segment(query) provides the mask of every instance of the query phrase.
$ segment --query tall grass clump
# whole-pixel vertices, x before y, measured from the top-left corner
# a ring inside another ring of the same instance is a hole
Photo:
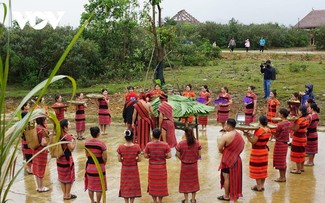
[[[24,130],[27,123],[41,116],[45,115],[44,109],[31,110],[23,119],[17,122],[15,120],[15,116],[23,105],[25,103],[29,101],[34,95],[38,95],[38,100],[36,101],[36,105],[40,102],[39,100],[44,96],[50,84],[66,78],[70,80],[72,84],[72,99],[76,91],[76,82],[72,77],[61,75],[56,75],[62,64],[85,28],[94,14],[91,14],[88,20],[82,25],[65,50],[53,69],[48,79],[45,80],[34,87],[23,99],[15,111],[7,121],[6,118],[5,113],[6,91],[8,78],[10,55],[10,28],[7,29],[6,42],[6,56],[0,56],[0,164],[1,168],[0,173],[0,199],[1,203],[4,203],[8,201],[7,197],[11,187],[19,174],[25,167],[27,163],[26,162],[19,168],[15,171],[11,170],[15,168],[15,163],[18,153],[21,135]],[[0,3],[3,9],[4,13],[0,28],[0,38],[4,37],[5,27],[5,20],[9,9],[6,3]],[[53,120],[56,127],[56,139],[59,140],[60,132],[59,123],[54,114],[50,113],[48,117],[49,117]],[[103,190],[103,201],[106,202],[106,195],[105,193],[103,176],[100,176]],[[98,162],[94,155],[91,154],[94,160],[98,170],[101,170]],[[58,144],[63,144],[67,142],[58,142],[43,149],[46,150]],[[9,0],[9,7],[11,2]],[[32,159],[38,155],[36,154]]]

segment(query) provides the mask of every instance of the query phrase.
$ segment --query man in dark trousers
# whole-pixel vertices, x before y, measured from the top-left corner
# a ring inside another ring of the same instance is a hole
[[[260,70],[261,72],[264,76],[263,84],[264,90],[264,97],[262,98],[266,98],[269,99],[270,95],[271,86],[272,82],[272,80],[275,80],[275,69],[271,66],[271,62],[272,61],[268,60],[266,62],[261,64],[260,66],[261,70]]]

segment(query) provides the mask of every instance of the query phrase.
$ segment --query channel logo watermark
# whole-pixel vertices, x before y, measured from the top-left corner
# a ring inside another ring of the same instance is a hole
[[[17,11],[13,11],[13,20],[17,22],[20,29],[24,29],[25,25],[28,23],[32,28],[36,30],[40,30],[42,29],[48,24],[54,29],[57,27],[64,14],[64,11],[59,11],[55,12],[51,11],[22,11],[24,12]]]

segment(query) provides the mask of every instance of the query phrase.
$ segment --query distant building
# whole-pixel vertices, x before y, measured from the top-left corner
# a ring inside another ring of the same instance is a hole
[[[176,15],[171,18],[173,20],[178,23],[187,23],[196,24],[200,23],[197,19],[190,14],[184,10],[180,10],[182,11],[179,11]]]
[[[308,14],[294,26],[295,28],[304,29],[310,30],[310,45],[315,45],[315,41],[314,37],[313,30],[321,26],[325,26],[325,10],[314,10],[314,9]]]

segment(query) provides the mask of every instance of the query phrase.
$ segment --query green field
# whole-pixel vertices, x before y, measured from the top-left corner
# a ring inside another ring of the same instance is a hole
[[[232,53],[223,53],[223,59],[217,61],[217,66],[195,67],[175,67],[165,72],[165,78],[169,87],[176,89],[180,88],[182,91],[186,84],[192,84],[194,92],[199,92],[201,86],[207,83],[214,98],[221,86],[227,86],[233,97],[234,104],[232,110],[233,114],[243,110],[242,100],[249,85],[254,85],[256,88],[256,92],[259,98],[263,97],[262,77],[259,66],[262,61],[266,59],[272,59],[272,65],[277,69],[277,79],[273,81],[272,88],[277,90],[278,98],[281,102],[283,107],[286,107],[286,101],[290,98],[292,93],[298,91],[304,91],[305,84],[310,83],[314,84],[314,93],[316,96],[316,100],[321,109],[325,106],[325,55],[321,54],[297,54],[293,55],[285,54],[267,54],[263,55],[256,53]],[[135,86],[138,91],[152,87],[151,77],[153,72],[149,72],[149,79],[145,81],[145,72],[142,77],[135,81],[118,81],[103,83],[100,81],[95,81],[93,86],[88,88],[81,88],[76,91],[80,92],[89,93],[99,92],[101,88],[107,87],[111,95],[121,96],[120,94],[124,93],[127,86],[131,85]],[[20,97],[29,91],[11,85],[8,90],[8,97]],[[55,93],[70,94],[69,88],[57,89],[52,88],[48,94],[51,95]],[[259,99],[259,113],[263,114],[266,100]],[[324,125],[324,115],[321,115],[321,124]],[[69,87],[69,83],[65,86]]]

